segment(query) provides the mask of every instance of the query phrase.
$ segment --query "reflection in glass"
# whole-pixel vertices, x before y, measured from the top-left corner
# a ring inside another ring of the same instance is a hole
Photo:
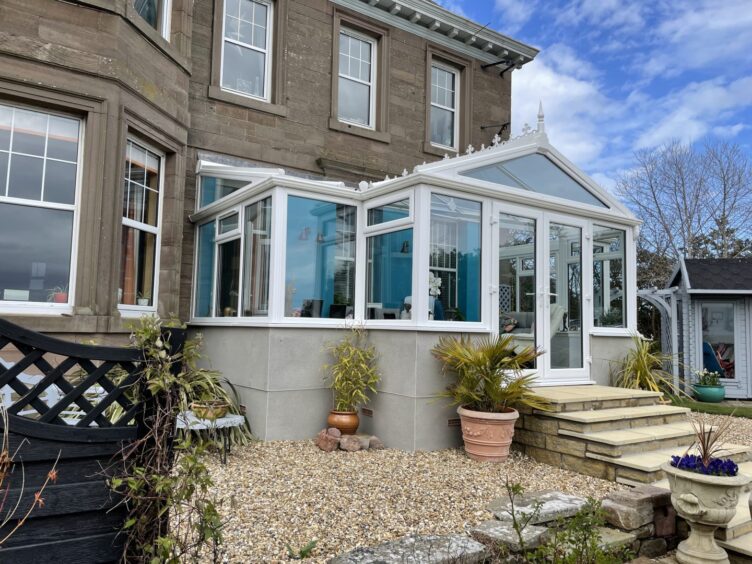
[[[245,207],[245,229],[244,234],[245,248],[243,284],[243,316],[268,316],[271,236],[271,197]]]
[[[200,185],[200,207],[204,207],[219,199],[224,197],[236,191],[251,182],[247,180],[237,180],[220,178],[209,176],[201,176]]]
[[[480,321],[481,231],[481,203],[439,194],[431,194],[431,225],[429,266],[431,277],[441,280],[437,296],[429,296],[429,318],[437,320],[466,321]]]
[[[13,154],[10,161],[10,166],[8,190],[8,196],[12,197],[40,201],[42,194],[42,184],[44,159],[35,157]]]
[[[405,199],[369,209],[367,216],[367,225],[370,226],[388,222],[409,217],[409,197]]]
[[[153,306],[154,292],[156,245],[156,235],[133,228],[124,226],[122,231],[121,248],[121,273],[120,288],[122,292],[120,303],[127,305]]]
[[[50,202],[69,204],[73,205],[75,202],[76,164],[49,160],[47,160],[44,185],[44,200]]]
[[[551,257],[551,269],[550,332],[551,340],[550,345],[551,367],[555,369],[583,368],[582,313],[582,297],[581,256],[571,256],[571,243],[582,244],[581,228],[551,223],[549,234]]]
[[[213,221],[200,225],[198,229],[198,246],[195,291],[195,302],[194,315],[197,317],[208,317],[212,315],[213,292],[213,277],[215,242],[215,224]]]
[[[72,241],[73,212],[18,205],[0,204],[0,224],[2,231],[2,244],[0,244],[0,300],[32,302],[67,302]],[[66,294],[63,301],[61,294]]]
[[[412,287],[413,229],[407,229],[369,237],[367,238],[367,274],[366,319],[412,319]]]
[[[707,301],[701,304],[702,312],[703,368],[709,372],[717,372],[721,378],[735,379],[735,302]]]
[[[221,234],[227,233],[238,229],[239,225],[239,217],[238,213],[234,213],[230,215],[219,219],[218,226],[218,233]]]
[[[355,263],[356,207],[293,196],[289,196],[287,215],[285,303],[285,317],[351,318],[353,314],[355,283]]]
[[[264,92],[266,54],[243,46],[225,41],[222,81],[222,86],[237,91],[261,98],[266,97]]]
[[[133,4],[136,11],[149,25],[155,29],[157,29],[159,20],[159,13],[161,9],[161,4],[160,0],[133,0]]]
[[[216,317],[234,317],[238,315],[239,290],[238,286],[240,282],[240,238],[217,244],[217,285],[218,291],[216,307]]]
[[[500,213],[499,221],[499,334],[513,333],[515,345],[520,348],[536,345],[535,330],[536,302],[535,296],[536,280],[535,264],[536,242],[536,220]]]
[[[339,77],[338,102],[338,117],[341,120],[363,125],[369,125],[370,117],[370,86],[365,84],[348,79],[344,77]]]
[[[604,327],[626,327],[625,276],[624,272],[625,258],[625,230],[595,225],[593,229],[593,291],[594,325]]]

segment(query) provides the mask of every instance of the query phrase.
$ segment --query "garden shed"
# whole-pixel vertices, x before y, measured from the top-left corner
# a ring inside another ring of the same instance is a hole
[[[490,146],[468,147],[464,155],[416,166],[394,178],[352,186],[298,175],[291,171],[200,160],[198,208],[190,219],[197,226],[191,326],[204,334],[207,356],[237,387],[255,433],[263,439],[308,438],[323,426],[332,397],[323,380],[324,346],[342,337],[342,330],[354,324],[365,326],[377,350],[382,378],[379,393],[363,414],[362,428],[381,437],[391,446],[410,450],[443,448],[459,441],[457,413],[433,398],[448,383],[430,352],[441,334],[490,335],[509,332],[518,346],[536,345],[545,352],[530,369],[540,385],[609,384],[609,362],[623,356],[636,329],[635,242],[639,221],[611,194],[596,184],[549,143],[541,109],[536,130],[526,126],[521,136],[504,142],[497,135]]]

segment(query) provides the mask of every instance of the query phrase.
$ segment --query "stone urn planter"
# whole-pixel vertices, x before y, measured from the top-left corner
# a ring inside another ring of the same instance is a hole
[[[474,460],[492,462],[503,462],[507,460],[514,433],[514,426],[519,414],[517,410],[510,408],[504,412],[493,413],[473,411],[460,406],[457,410],[461,420],[461,426],[466,454]]]
[[[734,476],[714,476],[681,470],[666,463],[661,467],[667,476],[671,491],[671,501],[678,514],[688,522],[691,530],[688,538],[680,543],[677,550],[676,559],[682,564],[703,564],[712,563],[729,564],[727,552],[716,543],[714,533],[717,528],[730,522],[736,512],[739,496],[752,479],[751,477],[741,474]]]

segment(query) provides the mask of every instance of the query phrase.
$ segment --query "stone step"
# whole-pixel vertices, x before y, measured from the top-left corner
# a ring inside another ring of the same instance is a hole
[[[660,392],[653,392],[595,385],[587,385],[583,386],[563,386],[535,387],[535,393],[551,401],[553,413],[645,406],[654,405],[660,401],[664,395]]]
[[[684,455],[687,446],[668,448],[614,457],[593,452],[586,452],[585,457],[592,459],[602,461],[615,468],[615,482],[631,485],[638,483],[653,483],[666,477],[660,467],[674,455]],[[720,456],[733,459],[738,463],[749,461],[750,447],[742,445],[729,444],[724,444],[724,450]]]
[[[690,409],[669,405],[646,405],[634,407],[623,407],[583,411],[569,411],[550,413],[549,416],[559,421],[559,428],[584,433],[637,428],[654,425],[680,423],[686,421]]]
[[[730,561],[733,563],[740,562],[752,562],[752,533],[749,533],[740,537],[729,540],[717,540],[718,544],[729,552]]]
[[[587,452],[601,454],[613,457],[620,457],[625,455],[668,448],[685,446],[692,443],[694,431],[690,422],[686,421],[678,423],[647,426],[630,429],[580,433],[560,428],[558,434],[576,438],[587,443]]]

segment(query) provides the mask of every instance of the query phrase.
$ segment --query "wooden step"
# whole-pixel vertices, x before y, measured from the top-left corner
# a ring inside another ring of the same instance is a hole
[[[552,404],[553,412],[565,412],[607,409],[625,407],[635,407],[655,404],[663,398],[663,393],[595,385],[587,385],[585,386],[565,386],[535,387],[535,393],[549,400]]]
[[[550,413],[546,415],[559,420],[559,428],[583,433],[636,428],[655,425],[681,423],[686,421],[689,408],[666,405],[646,405],[634,407],[623,407],[583,411],[570,411]]]
[[[694,436],[694,430],[690,422],[686,421],[680,423],[646,426],[627,429],[580,433],[560,428],[558,434],[577,438],[587,443],[586,452],[601,454],[613,457],[620,457],[635,453],[642,453],[670,448],[685,447],[692,443]]]

